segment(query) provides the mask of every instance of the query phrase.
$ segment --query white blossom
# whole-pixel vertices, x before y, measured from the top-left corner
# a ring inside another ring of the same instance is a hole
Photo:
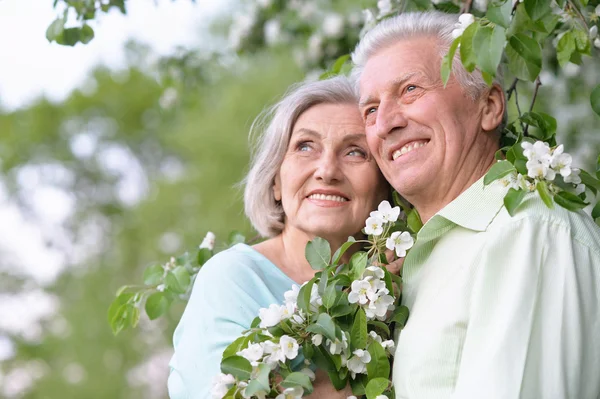
[[[291,388],[286,388],[282,393],[277,396],[276,395],[276,399],[301,399],[304,393],[304,391],[302,387],[295,387]]]
[[[589,33],[590,39],[592,39],[592,40],[596,38],[598,34],[598,27],[595,25],[590,28]]]
[[[264,28],[264,36],[266,44],[270,46],[280,43],[282,35],[281,24],[279,20],[275,19],[270,19],[265,23]]]
[[[580,170],[581,169],[576,168],[572,168],[570,174],[564,178],[565,183],[579,184],[581,183]]]
[[[348,395],[347,399],[357,399],[357,397],[353,395],[349,396]]]
[[[348,360],[347,365],[349,371],[350,371],[352,378],[356,378],[356,374],[362,373],[365,375],[367,370],[365,365],[371,361],[371,356],[367,350],[358,349],[353,352],[353,356]]]
[[[572,172],[571,168],[572,158],[570,154],[564,152],[564,148],[562,144],[557,147],[553,151],[550,165],[554,170],[558,172],[564,177],[569,176]]]
[[[262,328],[266,328],[271,327],[277,325],[281,321],[282,317],[282,310],[280,305],[275,304],[271,304],[268,308],[261,308],[259,311],[259,317],[261,321],[259,325]]]
[[[366,221],[366,225],[365,230],[366,234],[370,235],[377,236],[381,235],[383,232],[383,227],[384,221],[376,217],[370,216]]]
[[[308,55],[309,59],[313,60],[318,60],[322,56],[323,52],[322,46],[323,44],[323,38],[320,34],[316,33],[309,37],[308,42]]]
[[[575,194],[578,195],[583,194],[581,193],[585,192],[586,186],[583,184],[578,184],[575,189]]]
[[[596,38],[593,43],[595,47],[600,49],[600,38]]]
[[[392,208],[390,204],[386,199],[379,204],[377,211],[372,211],[370,214],[371,217],[374,217],[384,222],[396,222],[400,214],[400,207],[397,206]]]
[[[246,348],[236,353],[238,356],[242,356],[250,362],[252,366],[258,366],[258,362],[262,359],[264,353],[264,349],[263,344],[259,343],[252,343]]]
[[[272,0],[257,0],[258,5],[263,8],[266,8],[271,6],[272,4]]]
[[[275,343],[271,341],[264,341],[264,353],[268,355],[263,358],[263,362],[268,365],[272,368],[275,368],[279,362],[284,363],[286,359],[286,356],[283,350],[281,345],[279,343]]]
[[[323,338],[324,337],[320,334],[314,334],[316,335],[312,336],[311,341],[315,346],[317,346],[321,345]]]
[[[215,234],[209,231],[204,238],[199,247],[199,249],[201,249],[205,248],[211,250],[213,250],[215,242]]]
[[[287,335],[283,335],[280,339],[280,344],[283,353],[286,358],[291,360],[297,357],[298,353],[299,346],[297,341],[293,338]]]
[[[368,276],[378,279],[382,279],[385,277],[385,273],[381,267],[377,266],[368,266],[365,270],[362,275],[363,279],[365,277],[370,277]]]
[[[342,36],[344,32],[343,27],[344,29],[344,18],[339,14],[334,13],[330,13],[325,16],[323,23],[323,33],[325,37],[332,38],[338,38]]]
[[[412,247],[414,243],[413,239],[409,232],[401,232],[397,231],[392,233],[390,237],[386,241],[386,247],[390,250],[395,250],[396,255],[399,257],[405,257],[408,249]]]
[[[372,319],[376,318],[380,320],[384,320],[388,310],[393,310],[395,306],[393,305],[394,299],[389,293],[388,289],[381,289],[377,294],[376,298],[370,301],[368,306],[365,309],[365,313],[368,319]]]
[[[392,7],[391,0],[379,0],[377,3],[377,7],[379,11],[379,17],[382,17],[387,15],[391,13],[392,9]]]
[[[336,338],[334,342],[328,339],[326,341],[326,345],[329,345],[329,350],[332,355],[334,355],[341,354],[344,350],[348,349],[348,345],[346,336],[343,332],[342,334],[342,338],[341,342],[340,340]],[[344,360],[343,356],[341,360]]]
[[[488,6],[488,0],[474,0],[474,2],[473,3],[475,8],[481,11],[486,11]]]
[[[294,316],[296,309],[296,305],[292,303],[287,303],[279,307],[281,308],[280,309],[281,315],[281,320],[285,320],[291,318]]]
[[[600,17],[600,4],[598,5],[597,5],[594,11],[595,14],[599,17]]]
[[[300,370],[300,373],[302,373],[308,376],[311,381],[314,381],[316,378],[316,376],[314,372],[309,368],[304,368]]]
[[[374,399],[389,399],[388,396],[384,395],[379,395]]]
[[[235,378],[230,374],[225,374],[221,373],[215,377],[213,381],[213,385],[211,390],[211,394],[214,399],[220,399],[224,397],[227,392],[235,382]]]
[[[549,181],[554,180],[556,172],[548,166],[540,162],[534,161],[529,161],[525,164],[528,170],[528,176],[535,179],[545,179]]]
[[[373,288],[369,281],[371,278],[368,277],[362,280],[356,280],[352,282],[351,287],[351,291],[348,296],[348,301],[351,303],[357,303],[357,302],[361,305],[367,304],[368,300],[376,298],[376,292]]]
[[[469,13],[465,13],[460,15],[458,23],[455,25],[455,29],[452,31],[452,35],[453,39],[454,39],[462,35],[468,26],[475,22],[474,16]]]
[[[296,305],[297,303],[297,298],[299,293],[300,287],[296,285],[293,285],[291,290],[286,291],[284,294],[285,304],[291,304]]]

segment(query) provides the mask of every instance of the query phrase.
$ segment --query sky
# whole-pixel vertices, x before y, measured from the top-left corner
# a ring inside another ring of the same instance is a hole
[[[127,40],[133,39],[150,45],[156,53],[163,55],[171,53],[179,46],[190,47],[202,46],[209,20],[224,10],[234,0],[197,0],[195,4],[190,0],[127,0],[128,14],[124,16],[115,9],[92,24],[96,35],[95,39],[87,45],[78,44],[74,47],[65,47],[46,41],[45,34],[47,27],[56,17],[57,13],[52,7],[52,0],[0,0],[0,107],[8,111],[24,107],[41,95],[57,102],[65,98],[73,89],[83,84],[91,69],[101,63],[117,70],[124,65],[124,45]],[[55,209],[54,213],[44,214],[44,219],[35,223],[28,220],[8,198],[0,180],[0,248],[8,252],[11,263],[18,264],[24,274],[31,276],[42,287],[52,282],[60,273],[64,265],[64,255],[44,245],[42,229],[53,225],[59,225],[66,206],[65,195],[57,190],[44,197],[45,209]],[[37,321],[55,312],[55,299],[39,290],[33,290],[24,297],[10,297],[0,292],[0,331],[4,329],[14,333],[21,331],[36,331]],[[12,355],[13,348],[9,340],[0,334],[0,362]],[[32,313],[30,303],[35,303],[37,311]],[[2,376],[0,372],[0,386],[2,386]]]
[[[230,0],[197,0],[195,4],[190,0],[127,0],[128,14],[124,16],[114,8],[108,15],[102,14],[98,21],[92,22],[96,35],[95,39],[87,45],[78,44],[74,47],[61,46],[47,41],[45,35],[46,28],[57,17],[57,11],[52,8],[52,0],[0,0],[0,103],[4,108],[13,109],[25,105],[41,94],[56,100],[64,99],[72,89],[82,83],[91,67],[101,62],[116,69],[124,63],[122,46],[130,37],[151,45],[160,54],[168,54],[178,45],[191,46],[202,42],[202,30],[207,26],[208,20],[226,7]]]

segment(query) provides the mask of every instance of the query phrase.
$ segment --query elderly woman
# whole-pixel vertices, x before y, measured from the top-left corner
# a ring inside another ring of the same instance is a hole
[[[199,272],[190,300],[174,335],[175,353],[170,364],[169,391],[171,399],[209,399],[213,379],[220,371],[220,363],[224,349],[248,328],[260,309],[275,303],[283,303],[284,292],[311,279],[315,273],[305,258],[305,245],[316,236],[326,238],[334,251],[351,235],[359,234],[368,215],[389,194],[389,189],[367,147],[364,125],[358,110],[355,92],[346,78],[338,77],[329,80],[298,85],[269,111],[270,121],[260,138],[246,179],[245,200],[246,213],[256,230],[268,239],[254,246],[239,244],[214,256]],[[348,397],[350,390],[336,393],[324,373],[318,373],[312,397]]]

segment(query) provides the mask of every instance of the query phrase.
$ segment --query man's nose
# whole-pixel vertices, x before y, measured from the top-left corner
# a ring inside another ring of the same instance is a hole
[[[343,180],[342,179],[342,174],[340,162],[337,156],[334,152],[330,151],[324,151],[321,156],[317,162],[315,173],[315,177],[319,180],[325,182],[323,183],[329,184]]]
[[[406,127],[407,123],[407,119],[401,106],[392,102],[382,102],[377,110],[376,117],[376,133],[379,138],[384,139],[393,131],[396,129]]]

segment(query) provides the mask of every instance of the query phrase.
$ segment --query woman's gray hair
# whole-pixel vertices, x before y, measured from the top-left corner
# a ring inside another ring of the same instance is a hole
[[[458,14],[448,14],[436,11],[428,12],[409,12],[400,14],[382,21],[366,34],[359,43],[352,54],[352,59],[354,66],[352,73],[353,81],[357,83],[368,60],[378,52],[402,40],[421,37],[432,37],[437,39],[440,57],[446,56],[453,41],[452,31],[456,28],[458,21]],[[479,70],[469,73],[463,66],[460,59],[460,52],[457,51],[454,58],[452,71],[458,82],[472,99],[478,98],[488,87]],[[499,65],[494,82],[502,85],[502,71]]]
[[[275,200],[273,190],[275,178],[280,169],[287,150],[294,125],[302,113],[313,106],[320,104],[358,104],[358,99],[354,87],[348,78],[341,76],[325,80],[307,83],[299,83],[291,86],[280,101],[260,114],[253,123],[250,132],[250,137],[255,139],[251,155],[250,169],[243,182],[245,186],[244,193],[245,213],[259,234],[265,237],[272,237],[282,232],[284,225],[284,213],[280,202]]]

